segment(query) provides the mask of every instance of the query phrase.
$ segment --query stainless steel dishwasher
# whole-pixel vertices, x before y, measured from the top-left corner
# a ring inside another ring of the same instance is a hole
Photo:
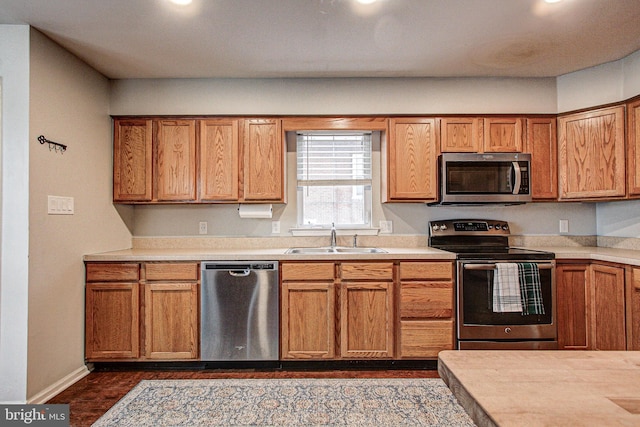
[[[202,262],[201,267],[201,360],[206,361],[259,361],[278,360],[279,346],[279,273],[277,261],[231,261],[227,262]]]

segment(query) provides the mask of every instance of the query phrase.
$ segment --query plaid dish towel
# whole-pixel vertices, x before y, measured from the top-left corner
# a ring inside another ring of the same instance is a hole
[[[517,263],[522,304],[522,315],[539,314],[544,314],[544,307],[541,292],[541,283],[538,265],[535,263]]]
[[[493,312],[499,313],[502,312],[522,312],[521,290],[519,280],[518,263],[496,263],[496,270],[494,274],[493,289]]]

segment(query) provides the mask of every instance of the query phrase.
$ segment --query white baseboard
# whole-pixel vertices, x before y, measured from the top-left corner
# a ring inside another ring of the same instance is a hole
[[[70,386],[86,376],[90,373],[90,371],[87,366],[82,366],[50,386],[28,399],[27,404],[43,404]]]

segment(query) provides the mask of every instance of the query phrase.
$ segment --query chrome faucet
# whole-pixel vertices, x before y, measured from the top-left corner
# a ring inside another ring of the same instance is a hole
[[[331,234],[330,241],[330,245],[331,247],[335,247],[336,245],[336,234],[335,223],[332,223]]]

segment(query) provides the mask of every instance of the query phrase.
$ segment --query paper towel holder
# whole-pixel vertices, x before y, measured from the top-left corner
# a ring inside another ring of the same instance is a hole
[[[240,218],[272,218],[272,204],[239,204],[238,211]]]

